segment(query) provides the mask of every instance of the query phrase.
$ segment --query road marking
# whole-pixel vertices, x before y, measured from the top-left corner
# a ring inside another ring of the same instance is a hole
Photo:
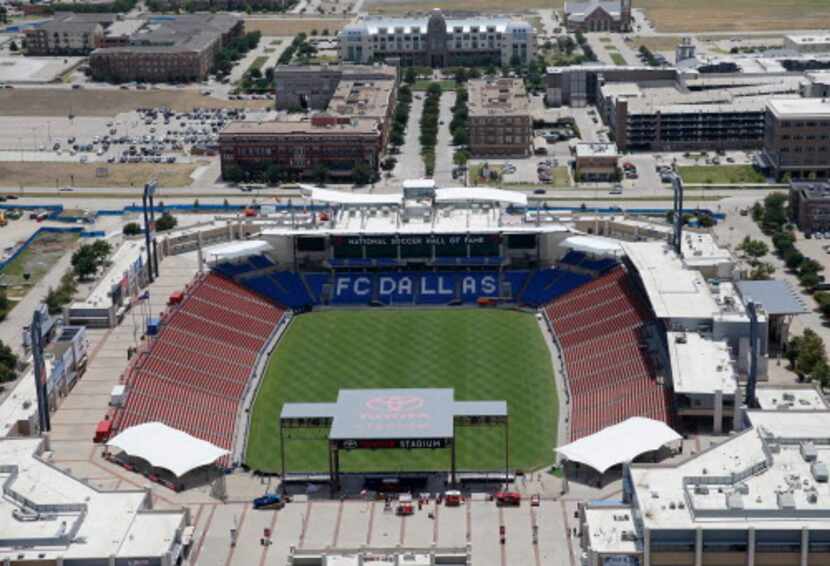
[[[279,513],[274,509],[272,520],[270,524],[271,536],[271,541],[273,541],[276,526]],[[264,546],[260,557],[259,566],[264,566],[266,559],[268,550],[272,544],[270,543]]]
[[[571,566],[576,566],[573,554],[573,546],[571,537],[570,532],[570,527],[568,521],[568,514],[565,505],[565,501],[560,501],[560,505],[562,509],[562,513],[563,517],[567,544],[568,548],[568,556]]]
[[[433,531],[433,544],[438,544],[439,532],[439,511],[440,507],[438,504],[437,498],[434,503],[434,508]]]
[[[399,543],[402,547],[404,544],[406,530],[407,516],[401,515],[400,518],[401,522],[400,524]]]
[[[505,543],[500,545],[500,554],[501,566],[507,566],[506,547],[506,535],[505,537]],[[502,506],[498,508],[499,514],[499,526],[500,532],[499,536],[501,539],[501,530],[505,528],[504,521],[503,510]]]
[[[529,506],[530,515],[531,531],[531,543],[533,547],[534,557],[536,566],[541,566],[541,560],[538,541],[538,537],[535,545],[533,542],[533,530],[537,527],[536,514],[533,507]]]
[[[307,530],[312,509],[312,505],[311,501],[307,501],[306,510],[305,515],[303,519],[302,529],[300,534],[298,548],[303,548],[304,543]]]
[[[376,505],[375,502],[370,502],[370,511],[368,525],[368,530],[366,540],[366,544],[369,545],[371,544],[371,540],[372,534],[373,524],[375,509]]]
[[[190,560],[192,564],[198,564],[198,559],[212,521],[217,505],[218,504],[211,504],[211,509],[209,514],[205,525],[202,531],[201,536],[193,553]]]
[[[467,543],[471,543],[471,504],[472,502],[470,498],[467,498],[466,513],[466,539]]]
[[[246,515],[247,511],[251,505],[245,504],[243,508],[239,523],[235,527],[237,535],[236,538],[236,543],[230,546],[228,555],[225,562],[225,566],[230,566],[231,562],[237,546],[240,544],[240,536]]]
[[[344,502],[341,500],[339,504],[337,514],[335,526],[332,543],[332,547],[336,547],[338,541],[339,535],[339,531],[341,524]]]

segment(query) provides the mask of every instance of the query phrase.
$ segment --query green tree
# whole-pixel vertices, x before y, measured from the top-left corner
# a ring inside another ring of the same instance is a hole
[[[5,289],[0,288],[0,321],[2,321],[6,318],[7,314],[11,309],[11,305],[6,293]]]
[[[156,220],[156,228],[159,232],[170,230],[176,227],[177,223],[177,219],[173,215],[166,211]]]
[[[372,172],[368,165],[362,161],[357,163],[356,163],[352,170],[352,180],[356,185],[361,186],[368,184],[372,178]]]
[[[140,225],[136,222],[131,222],[124,225],[123,230],[123,234],[127,236],[134,236],[142,233],[142,229]]]
[[[417,81],[417,73],[414,67],[407,67],[404,73],[404,79],[403,77],[404,82],[411,85]]]
[[[9,50],[12,52],[17,52],[19,49],[18,44],[15,42],[17,41],[12,40],[9,46]]]
[[[265,173],[265,177],[268,183],[274,185],[278,184],[281,178],[281,170],[276,164],[272,163],[267,166]]]
[[[230,164],[222,168],[222,177],[224,181],[232,183],[238,183],[244,180],[244,174],[242,170],[238,165],[234,164]]]
[[[752,240],[748,235],[741,244],[739,249],[741,249],[746,255],[754,260],[757,260],[764,256],[769,252],[769,248],[765,242],[758,240]]]
[[[756,264],[749,275],[749,279],[754,280],[767,280],[771,278],[775,271],[774,265],[766,262],[761,262]]]

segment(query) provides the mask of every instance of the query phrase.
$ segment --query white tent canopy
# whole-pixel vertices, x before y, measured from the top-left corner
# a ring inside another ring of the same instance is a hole
[[[209,442],[197,438],[159,422],[151,422],[130,427],[116,436],[106,443],[107,447],[119,449],[130,455],[145,460],[155,467],[167,469],[178,478],[197,468],[211,464],[229,452]]]
[[[577,235],[566,238],[563,243],[567,247],[576,251],[603,256],[619,257],[623,255],[623,251],[619,241],[609,238],[597,236],[591,236]]]
[[[210,247],[205,249],[205,254],[211,259],[217,261],[251,256],[260,254],[271,249],[270,244],[263,240],[249,240],[245,241],[237,241]]]
[[[631,461],[641,454],[656,450],[669,443],[681,440],[681,436],[663,422],[643,417],[632,417],[622,422],[608,427],[598,432],[556,449],[559,454],[568,460],[587,465],[601,473],[616,465]]]

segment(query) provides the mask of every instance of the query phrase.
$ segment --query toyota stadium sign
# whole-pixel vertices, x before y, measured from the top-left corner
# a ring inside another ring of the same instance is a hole
[[[362,450],[367,449],[371,450],[380,449],[439,449],[448,448],[451,444],[450,439],[443,438],[429,439],[418,438],[419,439],[345,439],[337,442],[337,447],[341,449],[348,450],[358,449]]]

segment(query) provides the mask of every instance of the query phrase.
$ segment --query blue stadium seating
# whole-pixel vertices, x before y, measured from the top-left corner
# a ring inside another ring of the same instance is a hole
[[[510,283],[512,296],[515,299],[523,289],[528,278],[529,271],[523,270],[509,270],[504,272],[504,278],[506,282]]]
[[[403,273],[379,273],[377,279],[377,290],[376,299],[386,304],[414,304],[416,295],[418,274],[405,272]]]
[[[524,291],[519,299],[522,303],[532,306],[538,306],[553,300],[591,280],[590,276],[570,272],[565,270],[555,269],[543,269],[532,273]]]
[[[231,278],[257,269],[246,260],[235,262],[222,262],[213,266],[213,270],[227,277]]]
[[[249,257],[248,260],[252,266],[256,269],[265,269],[271,267],[275,265],[269,258],[263,255]]]
[[[499,287],[499,280],[498,273],[494,272],[471,272],[467,273],[457,274],[459,298],[465,302],[470,302],[474,301],[480,297],[498,297],[500,292]]]
[[[309,295],[307,290],[299,274],[292,272],[285,271],[271,273],[271,278],[275,280],[279,285],[282,298],[279,302],[285,306],[292,308],[302,308],[312,304],[314,300]]]
[[[361,274],[340,274],[335,277],[330,303],[334,304],[367,304],[372,300],[375,286],[375,276],[371,274],[359,273]]]
[[[314,304],[320,304],[322,301],[323,286],[330,281],[330,275],[326,273],[309,273],[305,274],[302,274],[311,291]]]
[[[560,261],[560,263],[579,267],[602,274],[617,265],[618,261],[613,258],[595,258],[589,257],[586,253],[572,250],[567,253]]]
[[[241,282],[248,288],[277,303],[282,304],[282,294],[272,278],[266,275],[260,275],[262,276],[251,277]]]

